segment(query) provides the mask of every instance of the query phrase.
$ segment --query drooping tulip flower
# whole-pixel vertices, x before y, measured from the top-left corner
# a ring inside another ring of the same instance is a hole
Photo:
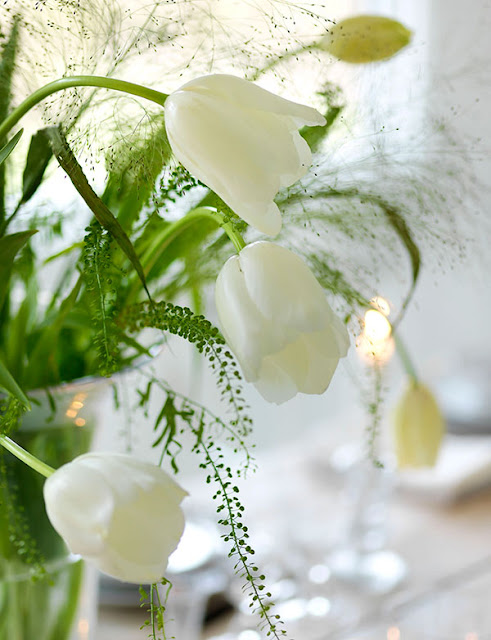
[[[298,131],[303,125],[325,125],[325,118],[313,108],[284,99],[239,77],[218,74],[201,77],[188,82],[168,97],[165,103],[166,128],[170,144],[177,160],[197,178],[218,194],[235,213],[256,229],[272,237],[281,230],[281,214],[273,199],[280,189],[291,185],[305,174],[311,163],[311,150]]]
[[[331,310],[322,287],[303,260],[290,250],[270,242],[257,242],[247,246],[237,255],[230,258],[219,273],[216,284],[216,306],[225,338],[240,363],[245,379],[253,383],[266,400],[279,404],[288,400],[298,393],[321,394],[327,389],[340,358],[346,355],[349,344],[348,333],[343,323]]]
[[[424,385],[418,382],[412,381],[401,398],[396,408],[394,418],[394,437],[397,460],[399,468],[434,466],[436,462],[445,429],[445,423],[437,403],[431,391]]]
[[[325,50],[335,57],[342,61],[357,64],[370,63],[391,58],[403,48],[408,45],[411,39],[411,31],[399,22],[383,16],[373,15],[361,15],[344,19],[333,26],[317,45],[321,49]]]
[[[47,514],[54,528],[64,540],[71,552],[79,555],[105,573],[123,581],[135,583],[152,583],[161,579],[166,569],[169,555],[175,550],[184,529],[184,517],[179,504],[187,494],[165,471],[156,466],[123,454],[89,453],[76,458],[55,471],[45,482],[44,493]]]

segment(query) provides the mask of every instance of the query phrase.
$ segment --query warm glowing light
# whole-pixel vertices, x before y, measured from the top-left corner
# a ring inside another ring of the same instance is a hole
[[[75,421],[75,425],[79,427],[83,427],[86,423],[86,420],[82,418],[77,418]]]
[[[364,327],[363,332],[366,337],[373,342],[377,342],[385,340],[390,336],[392,328],[389,322],[383,313],[375,309],[371,309],[366,312],[364,318]]]
[[[65,415],[70,418],[75,418],[78,412],[78,411],[73,409],[68,409]]]
[[[467,632],[465,636],[465,640],[479,640],[478,634],[474,632]]]
[[[395,343],[392,337],[382,341],[374,342],[370,340],[362,334],[357,338],[356,343],[357,351],[361,358],[369,364],[375,364],[380,365],[389,361],[395,350]]]
[[[395,344],[391,335],[392,331],[391,325],[383,312],[390,312],[390,307],[385,299],[377,297],[372,299],[372,303],[377,305],[381,310],[372,308],[366,311],[364,317],[363,329],[362,333],[358,336],[356,344],[358,351],[363,360],[371,364],[383,364],[389,360],[394,352],[395,348]]]
[[[387,631],[387,640],[399,640],[400,638],[400,632],[399,628],[395,627],[390,627]]]
[[[77,393],[74,397],[74,401],[77,401],[82,402],[86,399],[87,395],[86,393]]]
[[[75,400],[70,404],[71,408],[75,409],[79,409],[83,407],[83,402],[76,400]]]
[[[89,627],[89,623],[87,619],[83,618],[81,618],[78,622],[77,628],[79,636],[82,640],[86,640],[88,639]]]
[[[376,309],[386,316],[390,315],[390,306],[387,300],[386,300],[380,296],[376,296],[369,301],[375,309]]]

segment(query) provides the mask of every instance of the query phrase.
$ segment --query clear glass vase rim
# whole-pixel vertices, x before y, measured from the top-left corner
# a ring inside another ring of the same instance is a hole
[[[28,397],[33,398],[44,396],[48,393],[54,395],[61,395],[75,391],[79,391],[82,387],[99,388],[112,383],[125,375],[142,367],[159,355],[162,349],[162,343],[158,343],[148,348],[150,356],[144,355],[137,359],[130,365],[124,368],[108,377],[96,374],[89,375],[67,381],[63,381],[56,385],[36,388],[27,392]]]
[[[72,553],[68,553],[63,556],[42,564],[48,578],[50,575],[59,571],[82,560],[81,556]],[[0,574],[0,583],[5,582],[20,582],[33,579],[35,573],[24,564],[24,570],[19,570],[19,572],[5,575]]]

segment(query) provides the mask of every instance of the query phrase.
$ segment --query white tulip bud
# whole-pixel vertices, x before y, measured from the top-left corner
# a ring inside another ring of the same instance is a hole
[[[170,95],[165,102],[165,121],[169,142],[176,157],[186,169],[220,196],[237,215],[262,233],[273,236],[278,234],[281,228],[281,214],[273,199],[280,189],[291,185],[305,174],[311,163],[311,150],[297,130],[304,125],[324,125],[326,119],[313,108],[286,100],[243,79],[230,75],[209,75],[192,80]]]
[[[241,365],[246,380],[253,382],[265,399],[278,404],[290,399],[298,393],[321,394],[327,389],[340,358],[346,355],[349,344],[348,333],[343,323],[331,310],[322,287],[303,260],[287,249],[270,242],[257,242],[247,246],[237,255],[228,260],[219,274],[216,285],[216,306],[225,338]]]
[[[396,407],[394,419],[394,435],[398,468],[434,466],[436,462],[445,429],[445,423],[434,396],[427,387],[418,382],[412,381]]]
[[[316,45],[342,61],[357,64],[369,63],[390,58],[403,48],[408,45],[411,39],[411,31],[399,22],[383,16],[371,15],[361,15],[344,19],[331,28],[328,34]]]
[[[161,579],[166,569],[169,555],[175,550],[184,529],[184,517],[179,504],[187,494],[162,468],[122,454],[91,453],[80,456],[56,470],[45,482],[44,493],[47,514],[54,528],[64,540],[71,552],[79,555],[105,573],[123,581],[138,583],[152,583]]]

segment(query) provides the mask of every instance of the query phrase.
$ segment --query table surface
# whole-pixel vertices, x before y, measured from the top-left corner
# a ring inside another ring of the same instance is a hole
[[[395,492],[390,502],[389,519],[389,546],[404,558],[408,566],[408,577],[395,593],[382,596],[360,596],[360,618],[372,616],[389,602],[402,602],[433,588],[447,578],[491,560],[491,489],[487,489],[454,503],[435,504]],[[348,507],[341,483],[334,478],[326,462],[335,443],[318,433],[307,441],[269,455],[260,461],[260,470],[245,482],[242,493],[249,515],[248,522],[254,543],[254,532],[269,527],[279,536],[284,535],[284,541],[278,539],[278,545],[293,545],[310,531],[314,547],[319,550],[330,545],[332,532],[337,530]],[[101,606],[95,640],[141,640],[148,636],[148,631],[138,629],[145,620],[144,611]],[[226,619],[219,619],[204,630],[204,638],[219,634],[226,629]],[[331,637],[326,625],[325,638]],[[308,635],[303,634],[302,640],[309,640]]]

